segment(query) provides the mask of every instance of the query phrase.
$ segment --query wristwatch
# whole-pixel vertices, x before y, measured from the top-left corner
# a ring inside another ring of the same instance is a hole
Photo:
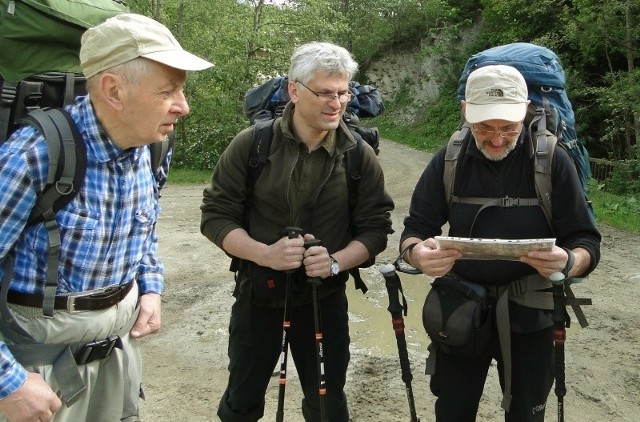
[[[339,264],[338,263],[336,259],[332,256],[330,256],[331,266],[330,265],[331,276],[335,276],[339,274],[340,270]]]

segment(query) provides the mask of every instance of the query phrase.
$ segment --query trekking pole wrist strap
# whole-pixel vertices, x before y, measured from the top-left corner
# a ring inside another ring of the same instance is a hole
[[[566,248],[562,248],[567,254],[568,258],[566,263],[565,266],[561,272],[567,279],[569,277],[569,273],[573,266],[575,261],[575,255],[570,249]]]
[[[400,254],[400,258],[409,264],[410,264],[405,257],[406,257],[406,255],[411,253],[412,249],[418,244],[418,242],[414,242],[410,244],[403,249]]]

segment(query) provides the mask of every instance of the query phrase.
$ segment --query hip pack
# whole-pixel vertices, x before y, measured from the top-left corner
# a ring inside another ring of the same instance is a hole
[[[451,275],[435,278],[424,303],[422,315],[424,327],[433,344],[444,352],[449,354],[465,356],[476,356],[485,348],[489,340],[491,321],[491,307],[489,303],[487,290],[481,285],[461,280]]]

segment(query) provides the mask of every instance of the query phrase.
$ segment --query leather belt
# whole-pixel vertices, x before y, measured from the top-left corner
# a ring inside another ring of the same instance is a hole
[[[93,290],[90,292],[73,294],[55,297],[55,302],[54,309],[59,310],[67,310],[71,312],[100,310],[108,308],[120,302],[130,291],[134,283],[130,282],[125,285],[113,286],[98,290]],[[7,292],[7,302],[17,305],[30,307],[41,308],[43,304],[43,296],[38,294],[17,292],[11,290]]]

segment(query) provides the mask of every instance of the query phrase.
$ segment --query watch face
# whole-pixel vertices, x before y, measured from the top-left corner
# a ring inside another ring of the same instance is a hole
[[[331,267],[331,274],[335,276],[336,275],[339,273],[339,267],[338,263],[334,260],[332,260]]]

